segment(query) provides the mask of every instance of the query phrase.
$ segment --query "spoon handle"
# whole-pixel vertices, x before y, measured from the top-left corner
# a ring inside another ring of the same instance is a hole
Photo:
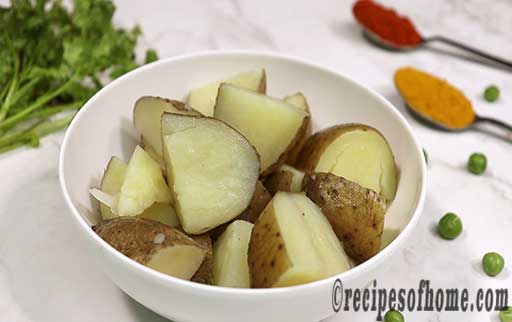
[[[497,119],[479,116],[477,116],[475,121],[480,122],[485,122],[493,124],[499,127],[507,130],[512,132],[512,125],[504,122]]]
[[[506,66],[512,69],[512,61],[509,61],[497,56],[493,55],[472,47],[466,45],[454,40],[446,38],[442,36],[433,36],[424,39],[425,42],[438,41],[452,46],[460,49],[465,50],[474,54],[496,62]]]

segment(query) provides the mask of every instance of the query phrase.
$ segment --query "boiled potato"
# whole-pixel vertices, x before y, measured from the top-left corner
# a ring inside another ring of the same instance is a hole
[[[161,117],[164,112],[169,112],[181,114],[200,115],[200,113],[191,109],[181,102],[176,100],[171,100],[159,97],[149,96],[143,96],[136,101],[133,111],[133,120],[135,126],[141,135],[141,141],[144,148],[153,159],[163,164],[162,159],[161,126]]]
[[[295,166],[306,173],[321,172],[328,172],[347,179],[383,195],[389,201],[393,200],[396,193],[398,177],[392,150],[384,137],[374,128],[360,124],[348,124],[334,126],[316,133],[308,139],[302,150]]]
[[[316,173],[305,177],[305,191],[308,197],[318,205],[329,221],[349,256],[359,263],[369,259],[380,251],[386,205],[384,198],[377,193],[356,183],[329,173]]]
[[[286,97],[285,96],[284,101],[308,113],[309,117],[307,121],[306,130],[302,132],[302,136],[297,139],[295,146],[291,148],[286,158],[285,162],[289,164],[294,164],[299,156],[301,150],[305,143],[312,133],[312,121],[311,116],[310,109],[305,96],[300,92],[297,93]]]
[[[134,217],[119,217],[117,218],[108,220],[93,226],[93,230],[110,245],[128,257],[146,266],[166,274],[176,277],[188,280],[194,275],[200,266],[204,259],[207,251],[204,247],[178,230],[171,227],[155,221]]]
[[[114,195],[118,194],[121,189],[122,184],[124,180],[127,167],[125,162],[116,157],[112,157],[109,162],[104,173],[101,183],[100,188],[104,193],[114,196]],[[100,213],[103,219],[108,219],[117,217],[117,215],[111,212],[110,206],[100,203]]]
[[[214,107],[216,100],[219,87],[222,83],[232,84],[232,85],[261,93],[265,93],[266,89],[266,78],[265,69],[260,70],[254,70],[240,73],[232,76],[224,80],[217,81],[200,88],[194,89],[191,91],[188,97],[187,103],[195,109],[199,111],[206,116],[214,116]]]
[[[294,168],[288,165],[284,164],[279,169],[279,170],[267,177],[265,181],[265,186],[271,195],[275,195],[278,191],[297,192],[302,192],[302,182],[305,174],[301,171]]]
[[[150,157],[143,149],[137,146],[128,164],[123,182],[119,194],[119,199],[117,205],[117,213],[121,216],[133,216],[141,214],[144,210],[148,208],[156,202],[165,203],[170,203],[172,199],[170,191],[163,177],[161,169],[157,162]]]
[[[287,154],[296,144],[306,130],[309,122],[309,114],[283,101],[251,91],[239,88],[226,84],[222,84],[219,89],[214,115],[218,119],[223,121],[232,126],[243,134],[253,144],[260,155],[262,176],[266,176],[276,170],[286,160]]]
[[[310,113],[309,104],[308,106],[307,100],[303,93],[299,92],[296,93],[288,96],[284,97],[284,101],[306,112]]]
[[[255,192],[248,207],[244,211],[238,218],[238,219],[247,221],[251,223],[254,223],[270,201],[271,200],[271,196],[267,190],[259,180],[256,186]]]
[[[100,212],[103,219],[107,219],[134,214],[119,211],[119,202],[121,194],[121,189],[125,180],[128,167],[125,162],[116,157],[112,157],[107,166],[101,184],[100,189],[91,189],[91,193],[100,203]],[[156,189],[163,189],[159,193],[166,197],[158,197],[165,202],[153,202],[151,198],[143,202],[149,204],[138,216],[158,221],[173,227],[178,226],[177,217],[173,208],[169,203],[171,201],[170,196],[170,192],[164,182],[161,173],[158,177],[156,172],[152,171],[153,178],[156,183]],[[151,165],[151,160],[148,160],[143,154],[143,149],[138,148],[142,151],[140,153],[146,161],[136,160],[132,162],[132,172],[138,172],[143,166],[144,161]],[[141,185],[141,192],[144,193],[144,188],[151,189],[144,185]],[[149,175],[146,179],[152,179]]]
[[[345,271],[350,268],[349,258],[345,253],[331,226],[319,208],[302,193],[278,192],[260,216],[253,229],[249,246],[249,265],[253,287],[259,288],[266,287],[281,287],[302,284],[322,279]]]
[[[191,279],[191,281],[197,282],[202,284],[213,285],[214,281],[213,276],[213,251],[212,240],[208,234],[204,234],[200,235],[193,235],[189,237],[191,238],[202,246],[207,250],[205,257],[201,265]]]
[[[153,220],[168,225],[172,227],[179,227],[179,222],[177,216],[174,209],[171,204],[159,203],[155,203],[146,209],[139,215],[137,217]],[[119,217],[121,216],[117,213],[117,202],[120,194],[111,195],[107,194],[102,191],[98,189],[91,189],[91,193],[100,203],[100,207],[106,207],[106,209],[110,211],[109,214],[110,217],[101,217],[105,220]]]
[[[251,284],[248,262],[248,247],[253,225],[247,221],[237,220],[230,224],[224,232],[215,243],[214,248],[213,274],[214,278],[214,284],[219,286],[243,288],[249,288]]]
[[[256,222],[257,219],[271,199],[271,196],[267,190],[260,181],[258,181],[253,197],[248,207],[244,211],[244,212],[233,220],[243,220],[252,223]],[[217,227],[209,232],[209,234],[213,240],[216,240],[225,230],[232,222],[228,222],[224,224]]]
[[[176,211],[183,229],[190,234],[200,234],[208,231],[240,215],[248,206],[254,194],[260,168],[259,158],[255,149],[244,136],[223,122],[213,118],[163,113],[162,119],[162,131],[167,180],[174,195]]]
[[[179,222],[176,213],[172,205],[163,203],[154,203],[153,205],[143,211],[138,217],[149,219],[163,223],[172,227],[179,227]]]

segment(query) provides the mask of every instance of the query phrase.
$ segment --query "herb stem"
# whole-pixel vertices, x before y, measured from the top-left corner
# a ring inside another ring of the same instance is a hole
[[[20,66],[19,58],[11,42],[9,37],[7,36],[8,41],[11,52],[13,56],[14,62],[14,66],[13,77],[11,82],[5,99],[2,104],[0,108],[0,121],[4,120],[8,112],[15,93],[18,87],[19,77],[19,64]]]
[[[8,138],[1,141],[0,144],[0,153],[6,152],[23,145],[29,144],[33,146],[37,146],[39,138],[43,137],[47,135],[58,131],[67,127],[72,120],[76,113],[74,113],[61,118],[56,120],[48,121],[44,121],[36,124],[30,128],[24,131],[15,134]]]
[[[57,96],[59,95],[72,83],[73,79],[70,79],[65,83],[61,86],[52,92],[46,94],[40,97],[32,104],[22,110],[18,113],[6,119],[0,123],[0,129],[4,129],[7,127],[11,127],[16,124],[23,120],[30,114],[34,111],[40,108]]]
[[[32,120],[38,118],[47,118],[67,110],[79,110],[84,103],[84,101],[76,101],[69,103],[61,104],[44,108],[45,109],[38,110],[27,116],[24,121]],[[5,134],[17,125],[13,125],[4,129]],[[0,132],[0,141],[1,143],[2,137]]]
[[[18,89],[15,95],[14,94],[12,100],[11,105],[15,105],[19,99],[28,94],[30,90],[32,90],[35,85],[40,81],[40,77],[35,77],[30,80],[30,81],[26,83]]]

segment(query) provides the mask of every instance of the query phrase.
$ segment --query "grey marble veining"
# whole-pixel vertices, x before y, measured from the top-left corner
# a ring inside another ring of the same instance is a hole
[[[148,46],[156,48],[162,57],[209,49],[256,49],[296,55],[330,67],[380,92],[398,108],[409,121],[430,157],[427,200],[422,218],[407,246],[392,259],[392,264],[376,276],[379,287],[417,287],[421,278],[430,279],[433,287],[468,287],[472,293],[479,287],[490,288],[507,287],[512,290],[512,144],[480,132],[453,134],[440,132],[424,127],[407,114],[392,82],[393,71],[404,65],[413,65],[444,77],[463,90],[472,101],[479,114],[500,118],[512,123],[512,73],[459,59],[448,53],[431,50],[424,50],[408,53],[391,53],[371,46],[363,39],[351,13],[351,1],[322,0],[318,1],[200,1],[146,1],[125,0],[117,2],[116,22],[127,27],[139,22],[145,33],[141,43],[140,54]],[[122,321],[127,322],[167,321],[133,301],[116,288],[96,266],[93,259],[75,237],[75,233],[58,186],[57,159],[62,133],[44,139],[41,149],[16,151],[0,156],[0,165],[3,170],[0,199],[0,322]],[[512,59],[512,2],[508,0],[435,0],[397,0],[384,2],[411,16],[425,35],[442,34]],[[498,321],[496,313],[435,313],[415,312],[406,314],[408,321],[464,322]],[[436,236],[435,226],[439,218],[447,211],[454,211],[462,217],[465,230],[458,240],[448,242]],[[479,262],[483,254],[491,250],[500,252],[508,262],[508,270],[496,278],[488,278],[481,270]],[[489,169],[484,176],[471,176],[465,169],[466,158],[474,151],[483,151],[489,158]],[[355,313],[343,312],[329,320],[333,322],[350,321],[374,321],[375,313]],[[481,98],[483,89],[493,82],[502,90],[502,98],[494,104],[487,103]]]

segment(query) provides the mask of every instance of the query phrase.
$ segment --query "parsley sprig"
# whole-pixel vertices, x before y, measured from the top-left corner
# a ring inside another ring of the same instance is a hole
[[[72,9],[66,8],[59,0],[12,0],[9,7],[0,7],[0,153],[22,146],[38,146],[41,137],[65,128],[82,105],[107,82],[137,67],[135,48],[142,30],[137,26],[130,30],[116,27],[113,23],[115,7],[111,0],[73,0]],[[145,63],[156,60],[157,56],[155,50],[147,50]]]

